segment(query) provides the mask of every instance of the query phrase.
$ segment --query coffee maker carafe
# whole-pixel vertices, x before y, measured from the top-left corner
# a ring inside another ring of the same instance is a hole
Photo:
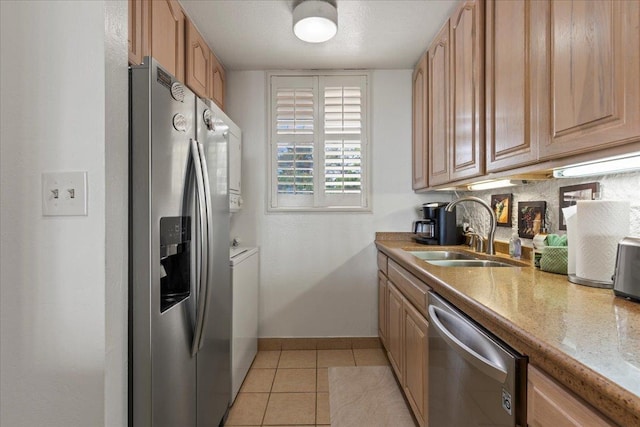
[[[455,206],[451,213],[445,210],[448,203],[444,202],[431,202],[422,205],[423,219],[419,220],[413,222],[413,231],[416,235],[412,238],[419,243],[433,245],[454,245],[458,244],[458,236],[456,224],[456,213]]]

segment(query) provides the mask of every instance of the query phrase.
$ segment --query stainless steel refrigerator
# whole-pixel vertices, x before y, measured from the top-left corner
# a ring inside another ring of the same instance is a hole
[[[203,427],[220,425],[228,409],[230,394],[230,345],[231,291],[229,261],[229,209],[227,171],[228,143],[225,126],[206,105],[151,58],[145,58],[144,65],[130,69],[130,259],[129,348],[129,424],[133,426]]]

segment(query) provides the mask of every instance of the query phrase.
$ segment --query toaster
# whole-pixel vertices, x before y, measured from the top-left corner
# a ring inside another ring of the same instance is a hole
[[[618,244],[614,274],[612,277],[613,283],[613,287],[615,295],[636,300],[640,303],[640,238],[625,237]]]

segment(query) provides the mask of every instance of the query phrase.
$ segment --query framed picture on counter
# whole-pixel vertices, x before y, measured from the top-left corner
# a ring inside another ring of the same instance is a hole
[[[537,234],[538,234],[545,225],[546,203],[545,201],[529,201],[525,202],[518,202],[518,237],[532,239]]]
[[[498,195],[491,195],[491,207],[496,215],[497,221],[497,226],[504,227],[512,228],[512,214],[513,194],[500,194]]]
[[[595,182],[589,183],[562,187],[559,188],[559,230],[566,230],[566,223],[562,209],[577,204],[577,200],[594,200],[596,197],[596,193],[599,193],[599,182]]]

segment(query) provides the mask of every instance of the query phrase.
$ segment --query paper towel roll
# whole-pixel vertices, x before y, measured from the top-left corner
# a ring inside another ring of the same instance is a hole
[[[582,279],[612,283],[611,277],[614,271],[617,247],[619,241],[630,233],[630,201],[620,201],[595,200],[597,201],[578,201],[577,206],[575,239],[576,243],[575,260],[576,276]]]
[[[573,205],[562,209],[565,218],[567,234],[568,256],[567,273],[573,276],[576,272],[576,248],[577,244],[576,239],[576,218],[577,206]]]

